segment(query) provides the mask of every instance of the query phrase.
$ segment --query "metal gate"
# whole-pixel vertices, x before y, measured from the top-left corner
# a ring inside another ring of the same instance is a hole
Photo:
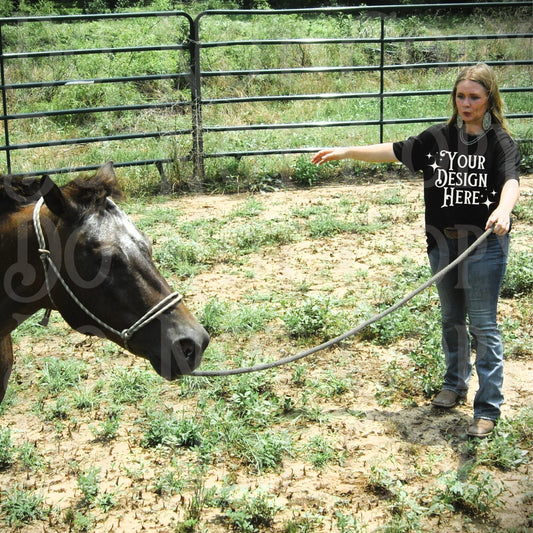
[[[114,163],[118,166],[156,165],[165,185],[163,165],[179,160],[193,161],[196,179],[203,180],[205,160],[211,158],[313,153],[320,145],[310,146],[307,138],[295,146],[275,145],[241,146],[259,131],[291,131],[305,136],[312,130],[374,128],[375,142],[385,141],[388,127],[444,121],[445,116],[393,116],[399,102],[408,98],[447,98],[451,88],[426,88],[407,91],[387,90],[387,78],[408,70],[421,72],[420,78],[442,76],[478,61],[469,59],[467,49],[477,43],[494,46],[516,39],[524,43],[525,55],[486,61],[493,67],[515,73],[511,78],[522,80],[517,84],[503,85],[500,92],[531,95],[531,32],[437,35],[390,35],[387,21],[404,17],[408,26],[410,14],[481,10],[532,9],[530,1],[303,9],[269,10],[208,10],[194,18],[182,11],[34,17],[0,19],[0,60],[3,136],[2,151],[6,173],[17,175],[56,174],[96,169],[120,143],[122,154],[132,153],[131,157]],[[288,121],[271,118],[228,124],[212,111],[259,103],[285,107],[297,102],[313,102],[321,106],[341,100],[354,108],[368,100],[377,103],[370,117],[344,116],[312,121],[300,116]],[[335,17],[344,22],[343,35],[277,37],[272,35],[237,40],[239,21],[252,18],[259,26],[268,27],[266,21],[274,16],[291,22],[296,16],[309,22],[309,26],[320,27],[320,19]],[[370,89],[349,91],[298,92],[299,84],[293,81],[296,89],[278,95],[255,90],[262,85],[257,80],[326,76],[354,76],[365,73],[372,75],[376,83]],[[259,56],[275,49],[295,50],[302,55],[300,65],[281,65],[272,66],[261,64],[261,56],[248,68],[224,69],[225,57],[255,49]],[[309,57],[311,48],[328,46],[344,51],[349,47],[364,47],[367,63],[315,65]],[[32,26],[48,27],[51,44],[61,42],[61,29],[74,24],[88,46],[47,49],[46,43],[32,42]],[[120,24],[129,24],[127,36],[132,34],[131,24],[139,25],[138,42],[121,41]],[[531,105],[506,114],[509,121],[532,119]],[[228,151],[221,140],[243,132],[248,138]],[[438,49],[451,42],[460,48],[457,57],[440,57]],[[91,57],[93,67],[76,78],[78,57]],[[229,38],[215,36],[209,24],[223,19]],[[210,80],[225,80],[228,94],[216,94]],[[69,128],[83,121],[86,135],[69,137]],[[31,76],[47,70],[34,68],[39,61],[49,65],[50,76],[44,79]],[[142,101],[129,101],[128,87],[141,88]],[[20,71],[28,73],[26,79],[10,79],[16,62]],[[117,25],[116,35],[102,34],[105,22]],[[108,114],[109,120],[103,128],[95,117]],[[236,95],[231,80],[242,81]],[[530,134],[521,141],[531,142]],[[129,142],[132,148],[121,148]],[[56,161],[66,162],[58,167]]]

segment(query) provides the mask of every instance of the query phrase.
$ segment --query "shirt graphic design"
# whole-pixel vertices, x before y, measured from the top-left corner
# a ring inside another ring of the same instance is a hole
[[[463,206],[476,206],[485,205],[488,210],[496,202],[497,191],[488,187],[488,173],[486,167],[486,156],[476,154],[463,154],[448,150],[441,150],[435,153],[427,153],[428,166],[432,168],[434,181],[433,186],[441,191],[442,199],[440,205],[441,209]]]

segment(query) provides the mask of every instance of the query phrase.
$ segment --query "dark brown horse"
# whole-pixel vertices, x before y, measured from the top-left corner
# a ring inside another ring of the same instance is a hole
[[[92,178],[77,178],[60,188],[48,177],[26,181],[3,176],[0,188],[0,403],[4,396],[13,362],[11,331],[39,309],[57,309],[70,326],[83,333],[105,337],[148,360],[159,374],[170,380],[193,371],[199,364],[209,341],[208,334],[181,302],[181,296],[172,292],[152,261],[150,243],[111,199],[120,195],[112,163],[105,164]]]

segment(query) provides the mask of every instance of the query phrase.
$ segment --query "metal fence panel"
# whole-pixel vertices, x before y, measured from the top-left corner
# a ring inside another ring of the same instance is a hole
[[[69,163],[68,151],[83,160],[82,147],[96,147],[91,157],[98,158],[98,145],[134,142],[131,159],[116,162],[117,166],[155,165],[165,179],[162,165],[180,159],[193,161],[195,178],[203,180],[205,160],[212,158],[300,154],[317,150],[309,136],[302,142],[299,133],[330,129],[353,132],[355,128],[377,128],[375,143],[386,140],[387,128],[444,121],[444,116],[395,116],[396,103],[412,98],[442,99],[449,96],[450,88],[419,87],[415,90],[389,90],[387,78],[418,69],[429,80],[478,61],[469,59],[468,46],[496,45],[518,39],[527,44],[523,57],[500,57],[487,63],[498,69],[529,72],[519,85],[502,85],[501,93],[531,94],[531,39],[533,32],[437,35],[416,35],[407,26],[406,35],[391,35],[387,22],[396,22],[405,14],[420,13],[427,15],[454,10],[532,8],[529,1],[330,8],[269,10],[208,10],[194,18],[181,11],[0,19],[0,65],[3,115],[3,143],[0,147],[8,173],[23,175],[64,173],[97,168],[102,160],[82,165]],[[297,102],[313,102],[322,108],[337,100],[353,107],[342,115],[310,120],[305,117],[285,121],[271,117],[240,117],[240,122],[229,124],[219,109],[244,109],[247,104],[289,106]],[[269,35],[237,40],[238,21],[252,17],[261,28],[271,16],[289,21],[299,16],[317,29],[323,16],[338,17],[342,35],[294,36]],[[61,42],[61,26],[79,24],[94,26],[86,35],[87,46],[50,48],[28,38],[32,24],[50,25],[50,43]],[[371,86],[339,91],[308,92],[297,80],[309,75],[316,79],[366,75],[373,78]],[[138,43],[126,43],[117,35],[100,35],[99,21],[122,23],[167,24],[164,31],[145,34]],[[346,64],[333,60],[324,66],[312,63],[311,47],[337,47],[338,54],[359,54]],[[251,144],[251,134],[278,131],[295,132],[297,145]],[[62,122],[88,121],[87,135],[71,137],[62,134]],[[76,78],[76,61],[79,56],[94,58],[94,75]],[[223,68],[233,53],[251,58],[246,68]],[[91,116],[109,114],[110,120],[104,132],[91,130]],[[41,61],[51,66],[49,78],[33,79],[32,65]],[[28,71],[28,80],[10,80],[10,68],[16,61]],[[127,101],[127,86],[145,89],[146,99],[136,102]],[[31,121],[38,138],[29,139],[16,128],[21,121]],[[530,107],[506,114],[509,121],[532,118]],[[222,19],[228,35],[213,35],[209,24]],[[41,94],[24,107],[17,101],[17,94],[32,95]],[[32,165],[47,149],[49,154],[45,168]],[[232,146],[224,142],[229,135],[247,134],[246,142],[238,138]],[[361,114],[352,111],[366,101],[375,106]],[[229,93],[223,94],[210,80],[222,80]],[[164,85],[163,96],[150,94],[158,82]],[[59,150],[66,163],[58,168],[53,162]],[[443,46],[457,47],[457,53],[442,52]],[[84,93],[89,86],[95,95],[94,102]],[[289,90],[283,91],[285,80],[293,78]],[[171,42],[157,39],[171,34]],[[174,150],[171,143],[180,143],[180,150]],[[279,64],[269,65],[274,55]],[[170,144],[158,147],[165,138]],[[117,94],[108,88],[120,87]],[[152,63],[138,59],[151,57]],[[291,64],[288,55],[297,58]]]
[[[3,142],[0,149],[4,154],[7,173],[25,175],[46,173],[54,174],[96,169],[101,164],[99,160],[84,165],[70,164],[60,167],[52,166],[59,150],[73,150],[73,159],[81,147],[137,140],[143,142],[179,137],[186,140],[190,153],[192,132],[191,117],[192,98],[190,81],[191,69],[192,17],[180,11],[164,12],[124,13],[96,15],[50,16],[0,19],[0,64],[2,99]],[[116,162],[116,166],[158,165],[171,159],[170,155],[159,157],[149,153],[145,159],[141,145],[134,159]],[[62,27],[76,25],[83,39],[84,47],[73,48],[61,38]],[[160,101],[149,93],[159,82],[181,87],[179,91],[172,91],[170,100]],[[121,24],[140,24],[138,43],[125,43],[121,33]],[[76,137],[64,134],[62,125],[87,121],[86,135]],[[35,24],[47,29],[49,40],[56,48],[32,41],[32,30]],[[155,117],[165,113],[179,115],[179,128],[162,128]],[[92,71],[82,77],[77,76],[77,60],[81,55],[92,59]],[[126,100],[130,86],[145,87],[146,98],[134,103]],[[49,166],[28,169],[32,156],[46,153]],[[36,131],[35,137],[30,139],[20,133],[18,126],[23,121],[30,123]],[[108,123],[102,132],[90,127],[97,115],[109,116]],[[14,63],[29,74],[23,81],[9,79]],[[98,23],[105,22],[108,26],[111,20],[116,26],[112,35]],[[176,42],[162,42],[159,37],[177,38]],[[156,34],[158,24],[169,26],[170,32],[163,28]],[[140,32],[146,28],[153,31],[155,35]],[[93,91],[94,97],[84,95],[89,89]],[[180,63],[184,70],[176,70]],[[107,40],[110,46],[101,46]]]
[[[233,77],[283,76],[326,73],[330,74],[379,73],[379,83],[377,90],[362,92],[327,92],[312,94],[261,95],[201,97],[203,113],[210,106],[225,105],[240,105],[245,103],[308,100],[318,101],[376,99],[379,103],[379,111],[370,119],[362,120],[356,116],[350,120],[347,116],[340,120],[265,123],[257,124],[244,123],[237,125],[214,124],[204,120],[200,122],[204,136],[228,132],[291,129],[332,128],[352,128],[362,126],[377,126],[380,132],[374,142],[384,142],[386,125],[419,124],[441,122],[448,118],[443,116],[400,117],[391,115],[387,110],[386,102],[395,99],[433,95],[449,95],[451,87],[439,90],[387,91],[385,79],[388,73],[406,70],[435,71],[457,68],[475,64],[479,61],[462,60],[403,62],[396,62],[387,57],[393,47],[397,45],[408,47],[415,43],[472,42],[477,41],[492,42],[505,40],[522,39],[529,43],[533,34],[525,32],[508,33],[405,36],[387,36],[387,24],[391,12],[400,16],[406,11],[424,14],[453,10],[493,8],[525,7],[523,2],[510,3],[461,3],[442,5],[363,6],[343,8],[271,10],[266,12],[259,10],[216,10],[203,12],[196,19],[201,61],[208,50],[219,48],[231,49],[245,46],[268,47],[339,44],[345,45],[362,44],[376,46],[376,61],[371,64],[332,65],[273,68],[251,68],[239,70],[207,69],[200,63],[200,94],[204,96],[206,83],[212,78]],[[217,41],[204,39],[201,29],[202,22],[217,17],[226,17],[231,20],[247,17],[265,18],[296,15],[309,16],[312,12],[317,19],[323,13],[331,16],[362,15],[378,18],[380,22],[379,34],[374,37],[289,38],[228,40],[223,36]],[[204,151],[203,158],[236,157],[276,153],[280,154],[314,152],[320,146],[310,146],[299,151],[295,148],[269,147],[262,149],[221,151],[221,150]],[[486,62],[494,67],[529,68],[533,63],[531,58],[509,58]],[[531,93],[532,86],[528,85],[517,87],[501,87],[501,93]],[[506,114],[507,120],[530,118],[532,114],[529,109],[523,112]]]

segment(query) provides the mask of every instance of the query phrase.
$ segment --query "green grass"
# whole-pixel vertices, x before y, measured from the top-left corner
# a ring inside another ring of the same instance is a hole
[[[132,368],[124,368],[118,367],[112,374],[109,386],[112,398],[118,405],[127,404],[134,404],[146,400],[150,400],[150,396],[156,391],[156,387],[159,382],[159,378],[150,370],[144,370],[138,367]]]
[[[230,507],[226,512],[227,521],[233,531],[238,531],[252,533],[267,530],[272,524],[274,516],[279,508],[271,496],[259,492],[255,494],[248,493],[237,499],[231,501],[229,507]]]
[[[265,307],[260,305],[232,304],[220,301],[217,297],[208,301],[200,314],[200,320],[209,333],[216,334],[228,333],[238,336],[249,336],[265,329],[269,321],[274,318],[274,314]]]
[[[324,341],[328,336],[331,330],[331,325],[334,319],[331,305],[328,298],[322,298],[314,297],[304,301],[301,305],[291,307],[283,318],[288,332],[291,337],[299,339],[316,340]]]
[[[514,297],[526,295],[531,295],[533,292],[533,253],[528,251],[513,253],[509,259],[502,289],[502,296],[507,297]]]
[[[193,448],[200,445],[202,441],[202,429],[199,423],[193,418],[184,417],[180,418],[175,417],[163,412],[156,412],[147,416],[146,429],[141,444],[146,447],[165,446],[172,448],[177,447],[186,447]]]
[[[34,443],[25,442],[18,447],[18,455],[20,462],[21,466],[28,471],[36,471],[41,469],[45,467],[45,461],[41,454]]]
[[[63,391],[67,388],[71,388],[80,383],[84,376],[86,365],[81,361],[75,359],[69,360],[62,360],[54,358],[45,359],[40,381],[43,389],[47,391],[50,395],[59,393]]]
[[[496,509],[505,505],[501,497],[503,489],[488,472],[478,472],[468,473],[468,466],[457,472],[448,472],[439,477],[438,483],[443,485],[442,489],[438,490],[432,502],[434,508],[441,508],[453,512],[460,511],[469,516],[491,517]]]
[[[104,414],[104,420],[100,423],[98,427],[91,426],[90,428],[94,435],[96,440],[102,442],[109,442],[117,438],[120,425],[120,419],[123,412],[122,408],[111,403]]]
[[[84,471],[80,471],[78,478],[78,487],[82,495],[81,503],[88,506],[92,505],[96,500],[96,498],[99,493],[99,470],[93,466]]]
[[[180,473],[173,470],[168,470],[163,473],[159,474],[154,481],[153,486],[153,490],[156,494],[161,495],[171,495],[175,493],[180,493],[185,488],[186,484],[180,477]]]
[[[0,509],[5,516],[8,525],[17,528],[30,524],[35,521],[44,519],[49,511],[45,508],[43,498],[38,493],[22,488],[17,485],[1,492],[2,497],[0,505]]]
[[[480,443],[472,452],[475,458],[476,464],[494,466],[501,469],[508,470],[512,470],[517,468],[521,465],[529,463],[531,459],[528,447],[532,434],[533,428],[533,409],[529,406],[521,409],[515,418],[511,419],[504,417],[499,421],[493,438]]]
[[[0,428],[0,469],[4,469],[11,465],[14,459],[14,447],[12,443],[11,437],[11,433],[9,428]]]

